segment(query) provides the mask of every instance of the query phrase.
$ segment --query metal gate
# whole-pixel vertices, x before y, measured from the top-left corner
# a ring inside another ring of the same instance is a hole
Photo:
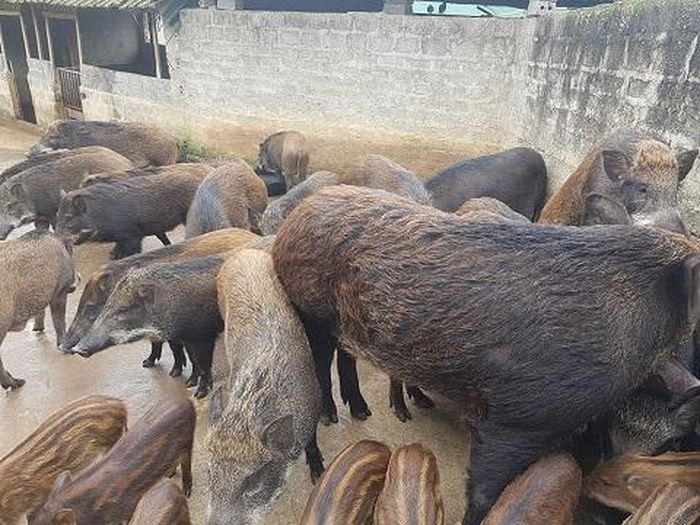
[[[83,116],[82,99],[80,91],[80,72],[76,70],[68,68],[56,68],[57,79],[60,90],[60,96],[63,108],[64,118],[70,120],[83,120]]]

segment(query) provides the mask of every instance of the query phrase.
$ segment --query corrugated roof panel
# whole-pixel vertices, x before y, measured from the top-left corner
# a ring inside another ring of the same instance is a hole
[[[55,6],[77,8],[121,9],[155,9],[159,7],[160,2],[152,0],[39,0],[0,0],[0,7],[3,5],[34,5]]]

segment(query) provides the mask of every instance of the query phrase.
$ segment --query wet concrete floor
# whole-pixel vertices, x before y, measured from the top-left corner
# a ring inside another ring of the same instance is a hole
[[[0,394],[0,458],[52,413],[74,399],[90,394],[110,394],[124,399],[128,406],[131,425],[160,396],[172,395],[173,387],[185,391],[184,379],[172,379],[167,374],[173,359],[166,348],[160,365],[152,369],[142,369],[141,362],[148,352],[150,344],[142,342],[114,347],[87,359],[64,355],[57,350],[51,321],[47,316],[46,333],[33,333],[31,320],[24,332],[8,334],[0,349],[5,365],[15,376],[26,379],[26,385],[17,391]],[[339,424],[319,428],[319,444],[327,463],[346,445],[359,439],[377,439],[393,447],[404,443],[421,442],[435,452],[439,464],[448,523],[454,523],[461,519],[465,507],[464,476],[468,451],[468,438],[459,421],[456,408],[446,401],[438,400],[435,409],[427,410],[410,407],[414,419],[403,424],[395,418],[388,405],[388,377],[365,363],[359,365],[363,392],[374,414],[365,422],[352,420],[346,407],[339,406]],[[298,523],[312,487],[303,455],[294,463],[282,494],[263,521],[267,524],[284,525]],[[198,414],[195,449],[194,491],[189,502],[194,525],[205,523],[207,484],[203,445],[207,430],[207,401],[195,401]],[[108,253],[112,246],[91,244],[76,247],[76,263],[83,279],[77,291],[69,296],[68,323],[72,320],[85,283],[93,272],[108,261]],[[22,159],[22,152],[35,141],[35,134],[0,124],[0,170]],[[215,377],[223,378],[226,372],[220,344],[217,348]],[[149,237],[144,244],[144,250],[160,247],[158,240]],[[182,228],[171,234],[172,241],[182,240]],[[25,228],[12,234],[12,239],[30,228]],[[336,400],[341,403],[335,378]]]

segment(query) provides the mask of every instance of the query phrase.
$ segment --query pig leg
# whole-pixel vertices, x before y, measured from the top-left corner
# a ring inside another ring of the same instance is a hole
[[[51,302],[50,305],[52,320],[57,338],[57,345],[60,346],[65,336],[66,328],[66,322],[65,320],[66,314],[67,292],[62,292],[55,297]]]
[[[187,380],[185,385],[189,388],[198,384],[199,377],[200,373],[199,367],[191,349],[188,345],[184,346],[186,352],[189,359],[192,364],[192,372],[190,376]]]
[[[213,384],[211,372],[215,339],[210,341],[187,342],[186,347],[192,347],[190,358],[196,361],[199,371],[199,377],[198,386],[193,397],[200,399],[207,396]]]
[[[407,408],[403,393],[403,382],[391,379],[390,384],[390,406],[393,410],[396,416],[400,421],[405,422],[412,418],[410,412]]]
[[[148,357],[141,363],[144,368],[150,368],[154,367],[157,361],[159,361],[162,355],[162,350],[163,342],[151,342],[151,351]]]
[[[514,477],[521,473],[543,453],[551,442],[552,436],[542,431],[511,428],[494,423],[488,419],[478,423],[478,437],[472,445],[470,466],[468,470],[467,496],[468,502],[467,513],[463,519],[463,525],[478,525],[498,499],[501,492]]]
[[[43,311],[41,313],[36,315],[34,319],[33,330],[35,332],[43,332],[45,329],[45,310],[41,310]]]
[[[157,234],[156,233],[156,237],[161,241],[161,243],[165,246],[171,245],[171,242],[167,236],[165,232]]]
[[[338,346],[337,365],[340,382],[341,397],[344,403],[350,406],[351,415],[356,419],[365,420],[372,414],[365,400],[361,394],[356,366],[356,360],[340,346]]]
[[[406,391],[409,397],[413,402],[417,406],[421,408],[426,408],[426,409],[434,407],[434,403],[431,398],[424,394],[420,388],[415,386],[406,385]]]
[[[313,434],[313,435],[305,447],[306,461],[309,467],[311,480],[314,485],[319,480],[325,469],[323,463],[323,457],[317,443],[317,433],[315,428]]]
[[[170,347],[174,357],[174,363],[172,368],[169,374],[172,377],[178,377],[182,375],[183,370],[186,365],[186,358],[183,350],[183,346],[177,343],[169,342]]]
[[[17,389],[25,384],[25,380],[13,377],[4,367],[1,356],[0,357],[0,386],[3,389]],[[11,323],[8,322],[4,323],[0,323],[0,348]]]
[[[312,350],[315,366],[317,376],[321,390],[322,398],[322,408],[320,420],[324,425],[338,422],[337,411],[332,392],[331,367],[336,345],[336,340],[332,335],[329,329],[321,324],[303,316],[302,321]]]

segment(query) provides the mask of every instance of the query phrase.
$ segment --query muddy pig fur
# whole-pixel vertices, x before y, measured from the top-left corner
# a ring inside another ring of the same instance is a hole
[[[99,456],[111,448],[118,440],[126,429],[127,411],[125,404],[120,400],[109,396],[93,395],[76,400],[54,413],[0,461],[0,525],[15,525],[22,515],[34,513],[44,504],[57,477],[65,471],[75,472],[88,466]]]
[[[78,306],[77,312],[61,346],[62,351],[69,352],[87,332],[102,311],[109,296],[123,276],[130,270],[144,267],[152,263],[173,262],[222,253],[239,248],[259,237],[247,231],[233,228],[210,233],[176,244],[108,263],[95,272],[86,284]],[[175,358],[175,364],[170,372],[170,376],[180,376],[185,365],[185,357],[180,344],[170,342]],[[162,343],[153,341],[151,354],[142,364],[147,368],[154,366],[161,356]]]
[[[164,479],[148,491],[140,501],[128,525],[191,525],[187,499],[178,485],[173,480]]]
[[[131,270],[121,279],[109,297],[101,312],[84,337],[73,347],[72,352],[87,357],[108,347],[126,343],[145,338],[157,342],[169,341],[184,345],[193,367],[192,375],[187,383],[188,387],[198,385],[195,397],[205,397],[212,385],[211,370],[214,346],[217,336],[224,328],[216,298],[216,276],[226,257],[222,254],[177,261],[149,264],[144,267]]]
[[[479,524],[505,486],[554,443],[570,436],[573,431],[622,401],[675,347],[689,339],[700,314],[700,254],[689,240],[653,229],[621,226],[566,228],[504,222],[475,223],[386,193],[357,188],[330,187],[305,200],[287,219],[278,233],[273,251],[275,268],[293,303],[317,334],[311,340],[317,362],[332,351],[317,344],[331,333],[339,333],[342,346],[351,354],[365,358],[395,378],[433,390],[465,406],[479,436],[472,448],[469,472],[469,505],[465,525]]]
[[[118,182],[97,184],[68,193],[62,199],[58,214],[57,231],[65,235],[71,235],[77,245],[89,240],[100,242],[117,242],[112,258],[121,258],[142,252],[142,238],[151,235],[161,236],[185,222],[190,205],[197,189],[204,176],[199,169],[181,173],[163,173],[142,177],[133,177]]]
[[[598,466],[584,481],[584,492],[588,497],[611,507],[632,513],[636,511],[655,489],[668,483],[678,483],[700,490],[700,452],[669,452],[655,457],[632,455],[620,456]]]
[[[80,150],[76,150],[75,154],[48,161],[23,171],[4,182],[0,187],[0,201],[2,208],[0,212],[0,239],[4,239],[14,228],[32,220],[39,224],[55,226],[56,216],[63,193],[77,189],[84,178],[91,174],[130,168],[132,162],[107,148],[86,148]]]
[[[574,459],[568,453],[551,453],[539,459],[506,487],[497,502],[481,525],[570,525],[580,496],[582,481],[581,471]]]
[[[271,256],[263,251],[244,249],[229,258],[220,270],[217,280],[219,307],[225,322],[225,345],[231,372],[229,379],[229,400],[224,409],[221,398],[212,400],[211,421],[212,427],[208,437],[210,497],[208,521],[210,525],[228,523],[252,523],[276,498],[286,479],[289,466],[305,449],[312,480],[316,481],[323,471],[322,457],[316,442],[316,428],[320,412],[320,393],[310,348],[302,325],[274,271]]]
[[[536,150],[520,147],[484,156],[462,160],[438,172],[425,185],[432,198],[434,205],[440,210],[454,212],[468,199],[482,197],[491,197],[499,200],[531,221],[537,218],[546,198],[547,180],[547,170],[542,156]]]
[[[391,456],[391,450],[383,443],[369,440],[363,440],[347,446],[339,453],[326,470],[310,495],[300,522],[301,525],[322,525],[340,523],[351,525],[362,525],[372,522],[375,504],[384,485],[386,473]]]
[[[342,173],[340,183],[348,185],[383,190],[415,201],[421,204],[431,204],[431,198],[428,192],[424,187],[422,182],[412,173],[404,167],[385,157],[375,154],[369,154],[357,157],[347,170]]]
[[[622,525],[695,525],[700,522],[700,493],[696,490],[684,485],[673,483],[661,486],[654,490],[634,514],[624,521]]]
[[[73,289],[76,277],[73,263],[71,246],[53,234],[43,230],[34,230],[16,239],[0,243],[0,266],[3,270],[3,277],[0,281],[0,348],[8,331],[22,331],[31,317],[43,320],[44,311],[47,306],[51,306],[51,315],[57,338],[57,345],[61,344],[65,331],[65,318],[67,295]],[[22,387],[24,380],[13,377],[4,367],[0,357],[0,386],[4,389]]]
[[[63,473],[57,480],[46,503],[35,515],[29,517],[29,525],[80,524],[120,525],[129,520],[143,495],[162,478],[170,474],[177,466],[181,466],[184,493],[189,496],[192,484],[191,459],[196,417],[194,406],[189,400],[174,392],[169,397],[161,399],[140,418],[107,454],[85,469],[75,474]]]
[[[285,181],[287,190],[302,182],[306,179],[310,152],[309,144],[303,134],[295,131],[281,131],[268,136],[260,145],[256,170],[257,174],[275,173],[281,176]]]
[[[611,133],[590,151],[579,166],[545,205],[540,218],[540,223],[553,224],[581,225],[584,215],[586,198],[592,194],[599,194],[615,202],[627,211],[633,224],[654,226],[676,232],[686,232],[677,207],[677,196],[678,186],[691,169],[698,153],[696,149],[673,152],[670,147],[644,132],[633,129],[623,129]]]
[[[164,174],[183,173],[200,173],[202,178],[209,174],[213,169],[211,166],[199,163],[181,163],[177,164],[164,166],[153,166],[142,168],[134,168],[126,170],[101,173],[89,176],[84,179],[79,187],[84,188],[95,184],[109,182],[117,182],[134,177]]]
[[[292,210],[307,197],[325,186],[340,184],[340,175],[329,171],[320,171],[314,173],[303,182],[293,188],[281,197],[269,204],[264,213],[260,225],[260,229],[264,235],[270,235],[276,233],[282,223]]]
[[[445,523],[444,506],[440,486],[440,478],[436,459],[433,453],[418,443],[399,447],[393,452],[387,469],[385,483],[376,505],[374,515],[374,524],[379,525],[441,525]]]
[[[0,183],[21,172],[47,162],[91,151],[96,153],[104,149],[99,146],[89,146],[91,147],[80,148],[73,150],[66,149],[62,150],[52,151],[34,156],[12,165],[0,173]]]
[[[235,227],[260,232],[259,223],[268,201],[266,186],[244,160],[233,159],[228,163],[216,169],[205,178],[198,188],[187,216],[186,239],[219,229]]]
[[[527,217],[515,211],[506,204],[496,199],[489,197],[481,197],[477,198],[471,198],[464,202],[454,213],[459,216],[463,216],[472,219],[488,218],[492,216],[503,219],[523,223],[527,223],[531,222]]]
[[[72,149],[88,146],[104,146],[119,153],[133,162],[135,166],[140,167],[151,165],[167,165],[176,163],[179,156],[179,150],[176,138],[154,126],[136,122],[98,121],[77,121],[57,121],[52,123],[37,144],[31,148],[28,155],[32,156],[56,149]]]

